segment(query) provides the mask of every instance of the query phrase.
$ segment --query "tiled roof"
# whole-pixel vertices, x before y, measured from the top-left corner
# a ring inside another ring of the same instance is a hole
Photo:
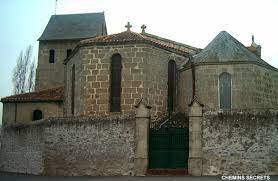
[[[277,71],[277,69],[269,64],[263,60],[253,52],[250,48],[246,47],[240,42],[228,33],[225,31],[221,31],[202,51],[194,56],[193,57],[193,62],[197,63],[202,62],[206,63],[219,62],[228,62],[249,63],[255,63],[274,70]]]
[[[84,39],[98,36],[107,34],[106,25],[104,14],[105,13],[87,13],[85,14],[79,14],[57,15],[52,15],[43,33],[39,39],[40,40],[63,40],[80,39]]]
[[[173,51],[179,54],[186,55],[190,53],[194,54],[200,50],[200,49],[183,44],[179,43],[152,35],[144,33],[142,33],[142,34],[130,31],[125,31],[120,33],[103,36],[101,36],[94,38],[84,40],[80,42],[80,46],[85,45],[99,45],[114,44],[135,43],[147,43],[169,51]]]
[[[146,34],[145,32],[141,34],[145,36],[146,37],[147,37],[153,41],[157,42],[157,41],[161,43],[162,44],[168,45],[176,49],[180,49],[179,50],[188,52],[194,55],[195,54],[200,52],[201,50],[202,49],[198,48],[185,44],[178,42],[177,42],[164,38],[154,35],[147,33]]]
[[[260,58],[253,53],[248,50],[245,46],[225,31],[222,31],[202,50],[199,54],[195,55],[193,61],[198,62],[219,62],[238,61],[253,61],[262,62]]]
[[[63,87],[56,87],[58,88],[54,88],[40,91],[36,92],[25,93],[16,95],[9,96],[1,99],[1,102],[40,102],[56,102],[63,101],[63,97],[64,89]]]

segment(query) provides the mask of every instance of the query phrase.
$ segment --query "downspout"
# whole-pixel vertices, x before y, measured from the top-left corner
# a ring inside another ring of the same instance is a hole
[[[192,77],[192,101],[195,97],[196,93],[196,87],[195,80],[196,82],[195,75],[195,66],[193,62],[192,61],[192,57],[193,56],[189,55],[189,60],[191,63]]]
[[[16,124],[17,120],[17,103],[15,103],[15,119],[14,121]]]

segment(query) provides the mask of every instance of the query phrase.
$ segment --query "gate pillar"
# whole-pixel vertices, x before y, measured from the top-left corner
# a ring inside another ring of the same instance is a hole
[[[203,104],[199,103],[196,99],[192,99],[194,100],[189,104],[190,108],[189,115],[189,151],[188,170],[189,174],[195,176],[201,176],[202,174],[202,115],[202,110]]]
[[[150,115],[150,111],[151,107],[146,105],[143,101],[142,98],[139,103],[135,106],[136,108],[136,129],[135,146],[136,144],[135,151],[135,162],[134,167],[135,175],[138,176],[145,176],[148,166],[148,147],[149,129]]]

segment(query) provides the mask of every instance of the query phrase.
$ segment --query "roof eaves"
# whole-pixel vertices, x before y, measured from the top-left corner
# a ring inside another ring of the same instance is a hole
[[[264,63],[257,61],[235,61],[219,62],[203,62],[205,61],[198,62],[194,62],[193,60],[192,64],[193,62],[195,66],[208,65],[222,65],[239,64],[253,64],[261,66],[265,68],[270,69],[274,71],[277,71],[278,73],[278,69],[276,67],[272,66],[266,62],[264,60]],[[182,71],[187,70],[192,68],[190,66],[188,66],[187,67],[188,63],[185,67],[179,70]]]
[[[63,99],[56,99],[50,100],[52,99],[46,100],[35,99],[29,100],[25,100],[11,99],[7,99],[7,100],[4,98],[0,100],[0,102],[5,103],[26,103],[30,102],[34,103],[45,102],[63,102]]]

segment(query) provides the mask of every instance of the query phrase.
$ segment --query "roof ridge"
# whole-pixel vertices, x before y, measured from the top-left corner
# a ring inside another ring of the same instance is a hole
[[[57,14],[55,15],[56,14],[50,16],[61,16],[74,15],[83,15],[96,14],[104,14],[104,10],[103,12],[99,12],[89,13],[78,13],[74,14],[76,13],[72,14]]]
[[[189,48],[185,46],[177,45],[177,43],[173,43],[171,40],[167,41],[159,39],[155,39],[155,38],[143,35],[143,34],[132,31],[123,31],[119,33],[118,33],[90,38],[80,41],[80,42],[76,48],[73,52],[77,52],[78,49],[83,46],[96,45],[104,45],[110,44],[138,43],[146,43],[152,45],[170,52],[173,52],[183,56],[187,56],[189,54],[195,54],[200,50],[196,48]],[[73,54],[69,57],[69,58],[65,59],[64,63],[66,64]]]
[[[220,31],[222,32],[218,33],[216,37],[214,37],[212,41],[210,41],[208,45],[198,54],[194,56],[194,61],[197,62],[210,62],[217,61],[215,62],[230,61],[258,61],[262,60],[250,51],[239,41],[227,32],[225,31]]]
[[[152,38],[159,39],[157,40],[167,41],[174,44],[181,46],[183,46],[187,48],[197,49],[200,50],[201,48],[194,47],[183,43],[172,40],[165,38],[155,35],[148,33],[144,32],[146,33],[139,33],[142,34],[144,36],[146,36]]]

